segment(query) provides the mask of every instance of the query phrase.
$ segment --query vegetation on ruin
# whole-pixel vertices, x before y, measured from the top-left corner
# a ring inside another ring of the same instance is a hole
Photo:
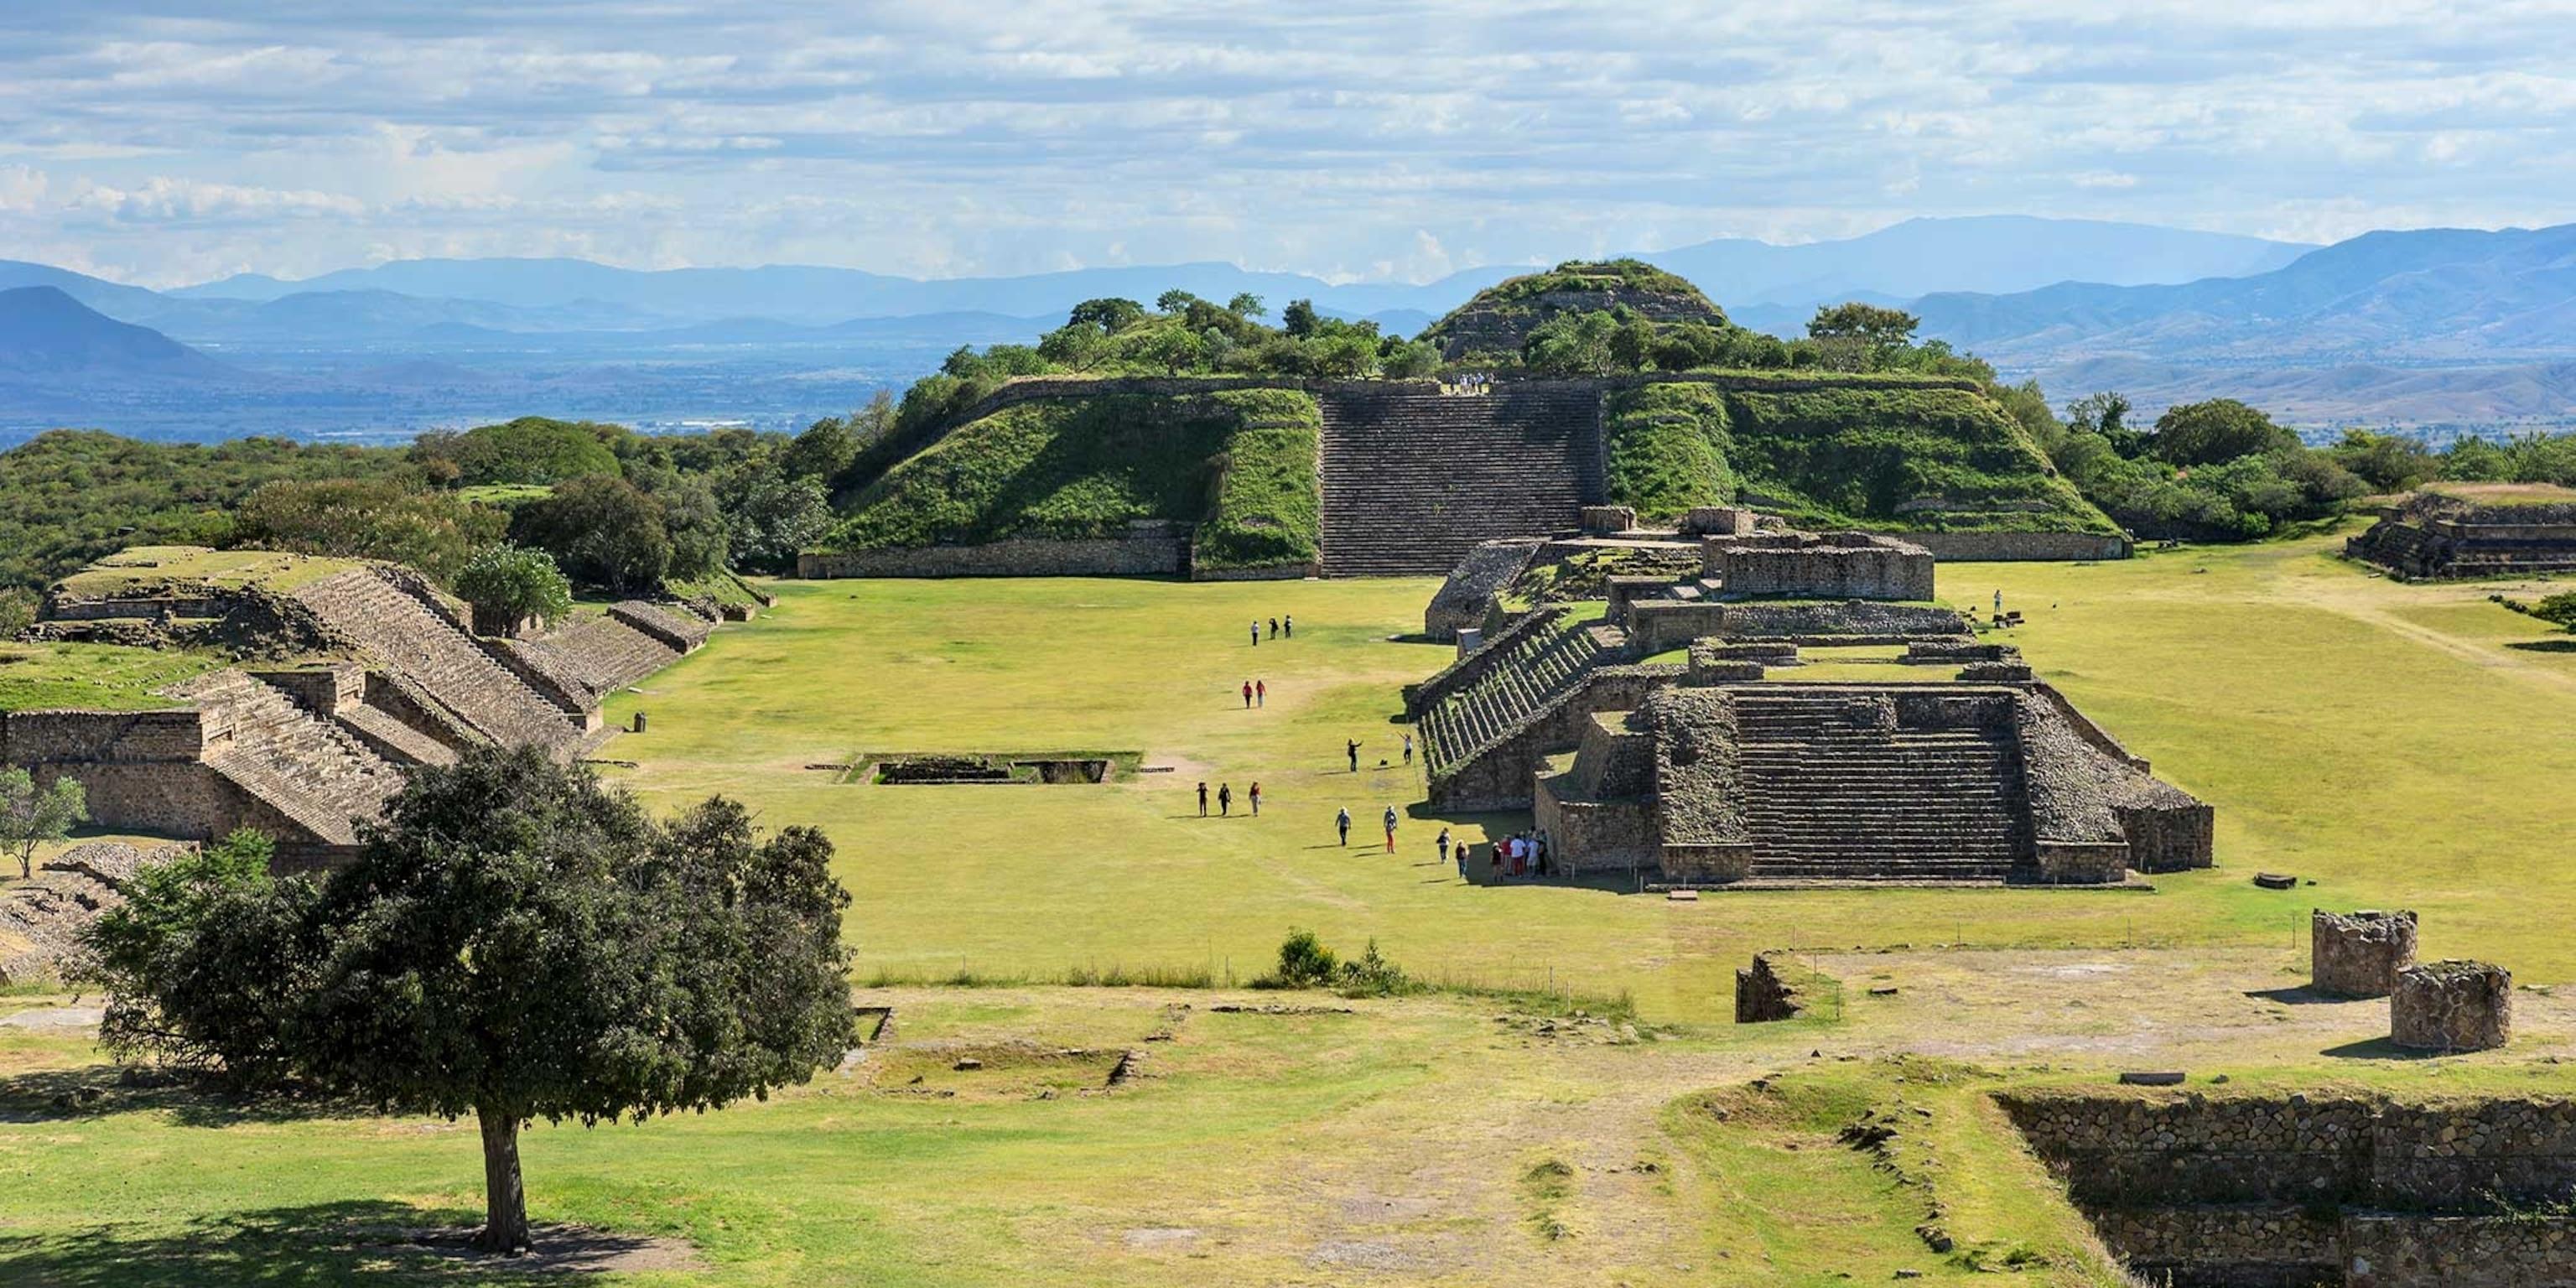
[[[1607,453],[1607,491],[1612,503],[1634,507],[1642,519],[1664,521],[1686,514],[1691,508],[1726,504],[1734,498],[1737,484],[1727,458],[1730,443],[1724,394],[1711,386],[1694,384],[1656,384],[1613,394],[1605,410],[1604,431]]]
[[[0,712],[50,710],[138,711],[174,708],[182,703],[163,694],[162,689],[217,668],[224,660],[213,654],[93,644],[0,644]]]
[[[1126,395],[1019,403],[963,426],[870,485],[823,542],[827,549],[861,549],[988,541],[1015,536],[1070,538],[1118,536],[1139,519],[1203,523],[1197,550],[1212,568],[1308,561],[1316,557],[1319,501],[1315,465],[1321,417],[1311,396],[1289,390],[1256,389],[1197,396]]]
[[[497,543],[474,553],[454,578],[454,592],[481,613],[490,613],[501,621],[539,620],[550,623],[562,618],[572,607],[571,587],[550,556],[543,551]]]
[[[62,578],[59,584],[67,593],[87,597],[109,596],[168,585],[233,589],[255,586],[282,593],[359,566],[354,560],[277,551],[141,545],[119,551]]]
[[[399,477],[408,473],[401,451],[343,446],[306,446],[275,439],[247,438],[210,445],[138,441],[92,430],[47,432],[0,455],[0,585],[36,589],[98,558],[132,545],[169,544],[222,545],[232,536],[232,508],[263,483],[291,479]]]
[[[1895,530],[2113,531],[2113,525],[2063,478],[2057,477],[2026,431],[1990,397],[1958,388],[1861,388],[1828,386],[1786,393],[1731,389],[1726,396],[1727,459],[1739,481],[1738,498],[1802,527]]]
[[[444,585],[451,582],[479,553],[501,541],[509,522],[502,511],[390,479],[306,480],[287,480],[265,484],[248,495],[235,512],[232,541],[242,548],[405,563]]]

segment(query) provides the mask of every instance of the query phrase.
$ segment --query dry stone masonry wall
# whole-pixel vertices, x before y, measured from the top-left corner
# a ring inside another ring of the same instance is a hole
[[[2576,504],[2482,505],[2454,497],[2428,493],[2385,511],[2371,530],[2347,540],[2346,554],[2384,566],[2401,577],[2416,579],[2516,576],[2576,570]]]
[[[2414,964],[2418,935],[2417,915],[2412,911],[2359,911],[2346,915],[2315,908],[2312,912],[2312,985],[2315,992],[2351,998],[2376,998],[2390,995],[2396,988],[2399,975]]]
[[[2576,1188],[2576,1102],[2517,1098],[2409,1103],[2345,1096],[2131,1095],[2037,1090],[1997,1098],[2026,1140],[2132,1273],[2151,1283],[2228,1288],[2324,1284],[2376,1288],[2532,1288],[2576,1282],[2576,1221],[2556,1211]]]
[[[2504,1046],[2510,1040],[2512,1025],[2512,979],[2509,972],[2490,963],[2448,960],[2409,967],[2399,972],[2391,998],[2391,1040],[2398,1046],[2415,1050],[2442,1052],[2480,1051]]]

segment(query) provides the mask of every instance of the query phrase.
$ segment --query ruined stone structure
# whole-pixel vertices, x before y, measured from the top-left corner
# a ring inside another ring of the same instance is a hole
[[[978,544],[800,554],[798,576],[809,579],[868,577],[919,578],[998,576],[1172,576],[1188,570],[1189,536],[1172,525],[1156,524],[1119,536],[1096,538],[1012,538]]]
[[[1537,777],[1536,809],[1570,871],[1646,867],[1673,884],[1866,882],[2103,884],[2121,882],[2129,869],[2164,871],[2210,863],[2210,809],[2152,776],[2069,710],[2047,686],[1786,684],[1729,679],[1657,688],[1638,709],[1616,717],[1596,715],[1569,768]]]
[[[2414,1104],[2347,1096],[2233,1096],[2205,1093],[2092,1094],[2048,1091],[2001,1095],[2003,1109],[2130,1272],[2147,1283],[2216,1286],[2347,1285],[2357,1288],[2530,1288],[2576,1282],[2576,1220],[2554,1210],[2576,1186],[2576,1102],[2512,1099]]]
[[[139,866],[158,857],[160,853],[113,841],[77,845],[38,865],[32,880],[0,890],[0,984],[22,983],[57,975],[62,962],[78,949],[80,934],[96,917],[123,902],[122,890]]]
[[[1326,573],[1333,576],[1442,575],[1482,542],[1575,529],[1582,507],[1605,500],[1600,387],[1590,382],[1526,381],[1499,385],[1483,397],[1444,396],[1433,387],[1388,381],[1376,389],[1346,386],[1319,397],[1323,423],[1321,542]]]
[[[1771,1022],[1797,1018],[1805,1010],[1805,1003],[1798,990],[1783,978],[1773,963],[1774,954],[1765,952],[1756,954],[1750,967],[1736,971],[1734,1019],[1737,1024]]]
[[[2344,915],[2317,908],[2312,911],[2312,988],[2319,993],[2356,998],[2385,997],[2395,991],[2400,973],[2413,965],[2417,942],[2417,915],[2412,911],[2383,912],[2366,910]]]
[[[631,601],[536,638],[479,637],[467,609],[400,565],[362,562],[307,580],[225,586],[121,583],[102,596],[58,591],[48,599],[39,633],[54,638],[201,644],[228,640],[236,654],[263,659],[204,674],[163,691],[168,708],[136,712],[22,711],[0,714],[0,761],[83,782],[93,820],[110,829],[206,841],[247,826],[275,838],[282,866],[332,862],[357,844],[357,822],[377,815],[410,766],[452,763],[464,748],[489,744],[537,746],[566,759],[600,736],[599,699],[702,645],[713,622],[690,611]]]
[[[1759,532],[1703,538],[1705,574],[1715,594],[1731,600],[1762,597],[1915,601],[1930,601],[1934,592],[1934,558],[1929,550],[1908,540],[1861,532]]]
[[[1499,598],[1528,567],[1543,542],[1536,538],[1512,538],[1482,543],[1469,551],[1450,572],[1448,578],[1425,609],[1424,633],[1436,642],[1456,642],[1459,630],[1480,628],[1496,609]]]
[[[2391,998],[2391,1040],[2402,1048],[2440,1052],[2469,1052],[2503,1047],[2510,1039],[2512,1023],[2512,978],[2507,970],[2484,962],[2447,960],[2408,967],[2399,973]]]
[[[2383,511],[2380,519],[2367,533],[2347,539],[2346,554],[2383,566],[2399,576],[2412,579],[2493,577],[2576,571],[2576,503],[2496,505],[2435,493],[2424,493]]]

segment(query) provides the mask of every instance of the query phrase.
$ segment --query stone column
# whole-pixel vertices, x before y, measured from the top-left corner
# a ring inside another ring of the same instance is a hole
[[[2398,1046],[2414,1050],[2457,1052],[2484,1050],[2505,1046],[2511,1036],[2512,980],[2508,970],[2484,962],[2448,960],[2410,967],[2399,974],[2391,999],[2391,1040]]]
[[[2319,993],[2352,998],[2386,997],[2396,989],[2398,974],[2414,964],[2417,941],[2417,915],[2409,909],[2392,912],[2364,910],[2344,915],[2317,908],[2312,913],[2312,989]]]

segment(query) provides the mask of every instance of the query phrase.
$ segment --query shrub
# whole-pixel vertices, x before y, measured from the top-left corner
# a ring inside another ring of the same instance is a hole
[[[235,516],[231,541],[236,545],[338,557],[380,559],[408,564],[444,584],[451,582],[476,551],[500,539],[508,526],[507,516],[496,510],[439,493],[423,492],[390,479],[284,480],[263,485],[244,500]]]
[[[569,422],[531,415],[504,423],[477,427],[459,436],[425,436],[415,444],[421,457],[434,460],[442,455],[453,462],[458,482],[467,486],[494,484],[552,484],[590,474],[617,474],[621,468],[611,442],[631,434],[622,427],[591,422]]]
[[[560,619],[571,607],[570,586],[551,556],[545,551],[498,543],[477,552],[458,575],[454,586],[458,595],[476,607],[478,614],[489,613],[513,622],[533,617],[550,623]]]
[[[1337,976],[1340,964],[1332,950],[1323,945],[1313,930],[1292,929],[1280,947],[1277,966],[1270,979],[1278,987],[1299,988],[1322,987],[1331,983]]]
[[[1292,929],[1280,947],[1277,966],[1272,973],[1251,981],[1255,988],[1328,988],[1350,997],[1394,996],[1426,991],[1399,967],[1385,958],[1372,938],[1360,958],[1343,961],[1310,930]]]

